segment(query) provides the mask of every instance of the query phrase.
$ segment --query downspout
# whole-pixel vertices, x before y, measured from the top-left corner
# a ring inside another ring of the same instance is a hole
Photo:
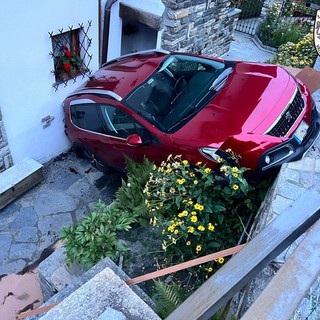
[[[110,23],[111,9],[112,5],[118,0],[107,0],[105,7],[104,14],[104,24],[103,33],[102,38],[103,36],[102,43],[102,59],[100,62],[101,65],[106,62],[107,58],[107,56],[109,41]]]

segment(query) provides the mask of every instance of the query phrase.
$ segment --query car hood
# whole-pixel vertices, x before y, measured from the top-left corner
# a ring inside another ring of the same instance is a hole
[[[173,140],[185,140],[199,141],[202,146],[204,143],[221,145],[228,137],[243,134],[263,134],[274,122],[281,113],[292,97],[297,87],[295,80],[283,68],[272,65],[238,62],[222,90],[216,95],[214,99],[183,127],[171,136]]]

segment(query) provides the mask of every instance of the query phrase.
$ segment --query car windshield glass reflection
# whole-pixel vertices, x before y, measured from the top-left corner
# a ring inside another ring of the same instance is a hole
[[[165,132],[172,132],[178,130],[187,121],[195,115],[208,101],[208,95],[210,95],[210,100],[221,88],[221,86],[210,91],[215,80],[227,69],[229,75],[232,71],[233,63],[212,60],[200,57],[176,54],[168,57],[157,71],[152,74],[146,81],[129,94],[126,100],[127,105],[140,115],[145,118],[159,129]]]

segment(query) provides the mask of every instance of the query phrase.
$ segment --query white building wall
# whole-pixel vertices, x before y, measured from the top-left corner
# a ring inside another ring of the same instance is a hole
[[[110,27],[109,42],[109,46],[108,50],[107,59],[108,60],[121,56],[121,50],[122,28],[122,20],[119,16],[119,4],[120,2],[128,5],[159,16],[163,16],[162,15],[165,9],[165,7],[161,0],[122,0],[114,3],[111,9]],[[161,40],[161,31],[159,29],[157,39],[157,48],[160,48]],[[104,4],[107,2],[104,0]]]
[[[67,32],[72,25],[75,29],[81,22],[87,29],[88,21],[93,21],[88,33],[92,41],[89,53],[93,55],[89,68],[95,71],[99,66],[99,42],[98,31],[99,27],[98,8],[98,1],[86,0],[52,0],[48,1],[38,0],[26,1],[22,0],[7,1],[0,11],[0,19],[1,23],[0,34],[1,43],[0,58],[1,67],[0,88],[0,107],[11,153],[15,163],[28,156],[42,163],[46,162],[55,156],[69,148],[69,142],[64,133],[63,114],[61,104],[67,94],[71,92],[86,80],[79,76],[75,84],[71,79],[66,87],[61,84],[56,92],[52,85],[56,81],[53,72],[53,59],[49,54],[52,50],[52,45],[48,32],[58,33],[62,29]],[[43,128],[42,119],[48,115],[55,118],[47,128]]]

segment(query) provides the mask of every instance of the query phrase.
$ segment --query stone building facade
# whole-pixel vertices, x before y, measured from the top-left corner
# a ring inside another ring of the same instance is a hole
[[[213,56],[220,56],[228,51],[232,38],[238,16],[238,12],[230,9],[230,0],[198,0],[194,1],[188,0],[162,0],[166,8],[163,17],[163,26],[162,43],[161,47],[169,51],[184,51]]]
[[[5,132],[4,124],[2,120],[2,116],[1,109],[0,110],[0,173],[5,170],[9,168],[13,164],[11,155],[9,150],[6,133]]]

